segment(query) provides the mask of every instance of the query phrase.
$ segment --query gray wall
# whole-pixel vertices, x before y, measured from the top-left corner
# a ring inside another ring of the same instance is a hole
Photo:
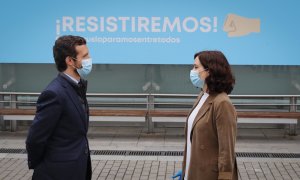
[[[189,79],[190,65],[143,65],[97,64],[93,66],[93,70],[88,78],[89,82],[88,92],[93,93],[179,93],[196,94],[200,90],[193,87]],[[300,66],[243,66],[235,65],[232,66],[236,79],[236,85],[232,94],[254,95],[259,94],[265,95],[269,94],[274,95],[291,95],[300,94]],[[0,91],[17,92],[41,92],[45,87],[57,74],[57,72],[54,64],[0,64]]]

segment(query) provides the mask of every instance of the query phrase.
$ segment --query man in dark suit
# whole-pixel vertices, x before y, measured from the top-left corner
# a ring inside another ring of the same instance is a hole
[[[89,111],[86,97],[87,81],[83,79],[91,71],[92,63],[86,41],[83,37],[68,35],[70,36],[63,36],[57,39],[53,48],[53,53],[56,66],[59,72],[58,76],[48,85],[38,98],[36,109],[36,115],[30,128],[26,143],[26,147],[28,155],[28,163],[29,169],[34,169],[33,179],[50,180],[80,180],[91,179],[91,161],[89,151],[89,146],[87,136],[89,117]]]

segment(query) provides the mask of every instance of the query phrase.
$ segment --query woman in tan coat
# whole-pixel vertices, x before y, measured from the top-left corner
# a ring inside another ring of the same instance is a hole
[[[187,118],[186,126],[185,130],[186,138],[182,174],[182,178],[186,180],[210,180],[223,179],[234,180],[238,179],[235,152],[237,118],[236,111],[228,96],[231,92],[235,83],[235,79],[233,75],[229,64],[222,52],[216,51],[202,51],[194,55],[194,65],[190,75],[192,83],[197,87],[202,89],[192,109]]]

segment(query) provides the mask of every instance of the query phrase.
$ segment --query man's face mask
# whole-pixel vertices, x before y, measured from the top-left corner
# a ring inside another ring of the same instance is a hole
[[[90,58],[86,58],[88,59],[83,59],[82,62],[82,67],[80,68],[76,68],[75,66],[76,70],[80,76],[80,77],[85,78],[86,78],[89,73],[91,72],[92,68],[92,59]],[[72,58],[76,60],[78,59]]]

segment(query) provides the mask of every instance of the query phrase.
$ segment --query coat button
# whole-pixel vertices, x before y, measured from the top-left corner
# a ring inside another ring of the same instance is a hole
[[[88,149],[85,149],[85,154],[88,154]]]

